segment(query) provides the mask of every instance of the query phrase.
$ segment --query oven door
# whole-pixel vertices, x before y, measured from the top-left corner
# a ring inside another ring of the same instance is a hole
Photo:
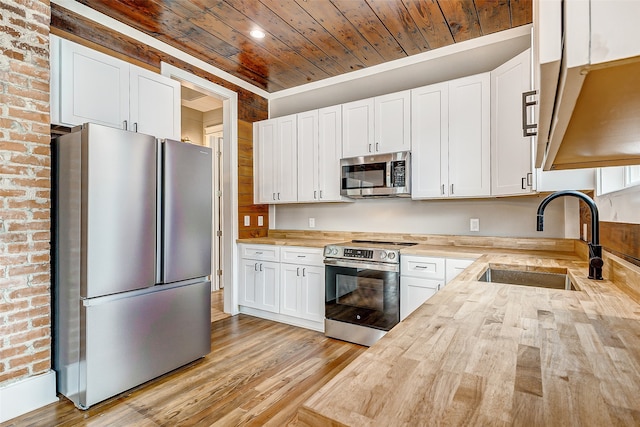
[[[350,323],[388,331],[399,322],[400,314],[399,266],[391,264],[325,259],[325,284],[326,288],[325,309],[325,317],[332,320]]]

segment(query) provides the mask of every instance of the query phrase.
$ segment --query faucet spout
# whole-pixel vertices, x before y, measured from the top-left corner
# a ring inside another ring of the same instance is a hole
[[[602,248],[599,242],[599,216],[597,207],[593,199],[583,193],[572,190],[565,190],[553,193],[546,197],[540,204],[537,211],[537,231],[543,231],[544,221],[544,211],[547,205],[553,200],[559,197],[566,196],[571,196],[576,197],[584,201],[588,206],[591,213],[592,227],[591,240],[589,243],[589,279],[602,280],[602,268],[603,264],[602,255]]]

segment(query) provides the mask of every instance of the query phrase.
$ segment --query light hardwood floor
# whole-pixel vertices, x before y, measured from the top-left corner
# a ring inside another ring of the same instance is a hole
[[[227,316],[212,323],[212,352],[202,359],[116,397],[95,405],[85,412],[80,410],[61,395],[60,401],[6,422],[1,426],[214,426],[295,426],[297,422],[297,408],[309,397],[367,348],[328,338],[321,333],[244,315]],[[221,311],[221,293],[213,296],[212,310]]]

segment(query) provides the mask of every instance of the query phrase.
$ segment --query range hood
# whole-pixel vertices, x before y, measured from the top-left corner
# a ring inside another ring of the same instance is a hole
[[[534,2],[534,30],[538,68],[536,79],[539,90],[539,121],[536,154],[536,166],[547,170],[640,164],[640,43],[640,26],[637,21],[640,11],[640,2],[616,0],[556,1]],[[564,10],[564,27],[562,20]]]

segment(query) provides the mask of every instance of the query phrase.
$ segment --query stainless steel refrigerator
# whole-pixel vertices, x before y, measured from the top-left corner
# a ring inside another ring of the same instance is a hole
[[[210,149],[171,140],[160,141],[152,136],[86,123],[69,134],[55,138],[53,146],[53,241],[54,367],[57,373],[58,391],[83,409],[202,357],[210,352],[210,291],[212,224],[212,154]]]

